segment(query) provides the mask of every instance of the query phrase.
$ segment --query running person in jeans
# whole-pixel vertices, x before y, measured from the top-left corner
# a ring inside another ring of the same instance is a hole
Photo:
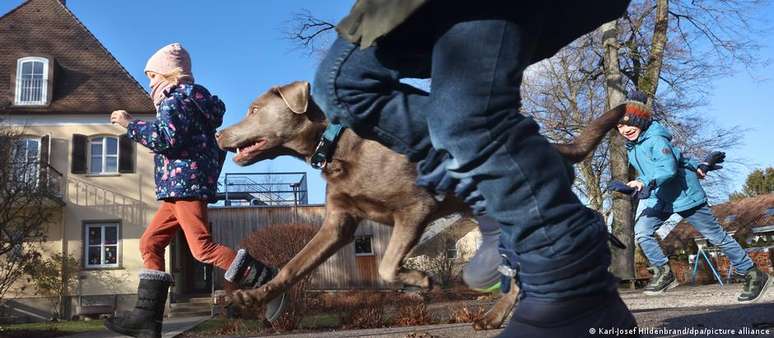
[[[677,213],[696,228],[709,242],[718,247],[728,256],[737,274],[744,276],[745,280],[743,290],[737,298],[738,302],[749,302],[758,300],[769,286],[769,276],[757,268],[742,247],[720,225],[707,204],[707,197],[698,179],[704,177],[710,168],[693,160],[684,158],[680,151],[671,144],[672,135],[663,125],[652,120],[652,114],[649,108],[643,104],[636,105],[629,103],[627,107],[627,112],[618,125],[618,131],[627,140],[626,144],[629,162],[636,170],[639,176],[626,184],[639,191],[644,208],[635,225],[635,238],[651,265],[654,275],[644,291],[645,295],[656,295],[678,285],[675,277],[669,266],[668,261],[654,235],[656,231],[672,214]]]
[[[629,1],[532,1],[528,2],[407,0],[391,1],[360,0],[337,27],[339,36],[318,68],[312,93],[314,99],[331,121],[349,128],[362,137],[375,140],[418,163],[418,183],[437,193],[450,192],[465,200],[477,215],[486,214],[502,225],[501,243],[517,257],[509,264],[517,271],[522,295],[512,319],[502,335],[506,337],[579,337],[589,335],[589,327],[630,328],[637,326],[634,318],[618,295],[614,278],[608,271],[610,260],[605,223],[593,212],[584,206],[572,192],[572,168],[539,132],[537,123],[519,113],[521,75],[527,66],[550,56],[577,37],[622,14]],[[401,82],[402,78],[430,78],[432,90],[427,92]],[[431,182],[454,182],[438,189]],[[451,180],[426,177],[447,175]]]

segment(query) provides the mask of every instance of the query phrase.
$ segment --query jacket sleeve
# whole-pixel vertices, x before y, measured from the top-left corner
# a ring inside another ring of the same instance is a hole
[[[681,160],[681,167],[688,170],[692,171],[696,171],[697,170],[700,163],[699,161],[693,158],[687,158],[683,157]]]
[[[652,147],[651,146],[654,172],[651,182],[643,182],[646,184],[655,184],[656,186],[660,186],[674,177],[677,173],[678,163],[675,157],[673,148],[670,142],[666,138],[658,137],[653,140]]]
[[[130,138],[148,148],[155,153],[165,153],[182,148],[188,135],[189,126],[190,122],[182,115],[185,114],[184,107],[177,96],[174,95],[165,99],[159,107],[159,118],[154,121],[145,121],[139,120],[131,121],[127,127],[127,133]]]

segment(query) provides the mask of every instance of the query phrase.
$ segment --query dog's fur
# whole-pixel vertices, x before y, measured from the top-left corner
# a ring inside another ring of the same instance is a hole
[[[232,302],[245,305],[262,303],[279,295],[317,267],[342,247],[351,242],[357,226],[361,220],[366,219],[393,226],[391,238],[378,269],[380,277],[389,282],[396,282],[427,288],[431,287],[431,279],[424,272],[403,268],[403,261],[417,243],[427,224],[436,219],[457,212],[469,213],[467,206],[458,199],[450,196],[440,203],[431,194],[415,185],[416,173],[415,164],[377,142],[360,137],[346,128],[339,139],[332,159],[322,170],[323,177],[328,182],[326,196],[326,216],[321,228],[306,246],[284,266],[273,280],[258,289],[237,291],[231,298]],[[223,129],[216,135],[219,146],[225,150],[233,151],[243,149],[234,159],[237,164],[243,166],[282,155],[290,155],[309,162],[319,140],[328,123],[323,113],[310,98],[309,82],[298,81],[279,87],[275,87],[258,97],[250,106],[246,117],[238,123]],[[574,163],[584,159],[624,114],[622,105],[607,112],[590,124],[574,143],[554,146],[564,157]],[[474,327],[478,329],[498,328],[509,314],[517,300],[518,289],[514,286]]]

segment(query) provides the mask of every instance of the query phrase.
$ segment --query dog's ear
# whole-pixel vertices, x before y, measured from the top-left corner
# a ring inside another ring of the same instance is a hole
[[[297,114],[303,114],[307,111],[309,99],[310,85],[308,81],[296,81],[283,86],[276,87],[276,90],[288,108],[293,112]]]

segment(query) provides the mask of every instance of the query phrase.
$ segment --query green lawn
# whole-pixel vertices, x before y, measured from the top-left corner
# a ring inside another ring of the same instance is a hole
[[[91,320],[89,321],[68,321],[52,322],[30,323],[20,324],[0,325],[0,337],[8,337],[41,338],[56,337],[91,331],[97,331],[103,328],[103,320]]]

